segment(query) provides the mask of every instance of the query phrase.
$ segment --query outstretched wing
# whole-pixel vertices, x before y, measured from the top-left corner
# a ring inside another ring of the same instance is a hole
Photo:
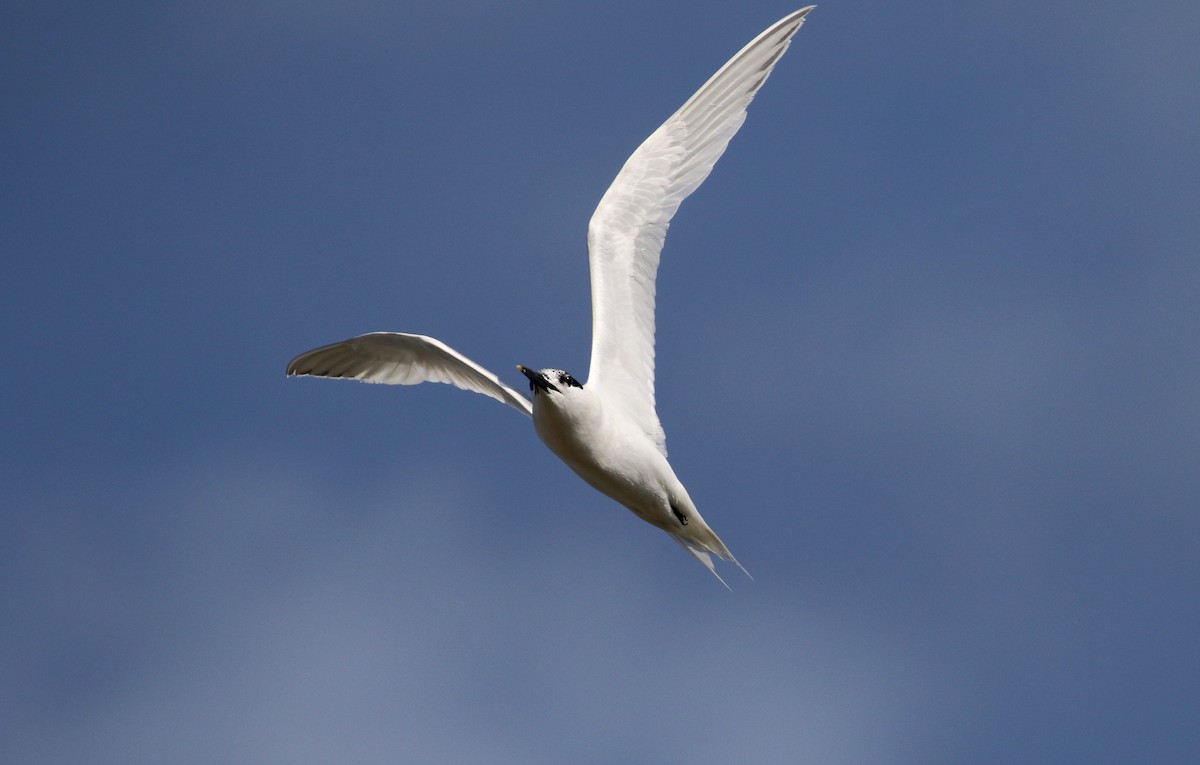
[[[375,332],[311,350],[299,355],[288,364],[287,376],[302,375],[352,379],[374,383],[410,385],[425,382],[447,383],[462,389],[487,395],[531,416],[531,404],[523,395],[503,384],[495,375],[438,340],[427,336],[399,333]]]
[[[593,311],[593,335],[588,387],[613,405],[623,407],[665,454],[665,437],[655,410],[654,373],[655,282],[660,253],[671,220],[682,201],[703,182],[744,120],[749,103],[787,47],[812,6],[792,13],[768,28],[733,57],[631,155],[600,202],[591,219],[588,234]]]

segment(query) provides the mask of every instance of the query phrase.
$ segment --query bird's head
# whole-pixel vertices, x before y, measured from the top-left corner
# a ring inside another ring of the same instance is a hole
[[[536,396],[540,393],[544,394],[557,393],[561,394],[566,388],[577,388],[581,390],[583,386],[569,373],[560,369],[548,368],[535,371],[522,365],[517,365],[517,369],[525,375],[529,380],[531,392]]]

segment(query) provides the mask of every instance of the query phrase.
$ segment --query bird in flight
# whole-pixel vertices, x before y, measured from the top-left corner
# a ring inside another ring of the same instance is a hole
[[[586,482],[669,535],[724,583],[713,564],[714,555],[745,570],[706,523],[668,462],[664,433],[655,408],[655,279],[668,224],[683,200],[699,187],[744,121],[747,108],[811,10],[812,6],[793,12],[766,29],[725,64],[629,157],[593,213],[587,232],[593,312],[590,370],[586,383],[557,368],[534,370],[518,364],[517,368],[528,380],[533,401],[501,382],[497,376],[435,338],[414,334],[377,331],[301,353],[287,365],[287,374],[351,379],[384,384],[444,383],[492,397],[531,417],[537,434],[544,444]]]

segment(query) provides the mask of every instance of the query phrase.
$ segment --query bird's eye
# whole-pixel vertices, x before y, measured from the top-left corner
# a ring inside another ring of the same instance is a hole
[[[565,385],[582,389],[582,385],[571,375],[565,372],[561,372],[558,376],[559,382]]]

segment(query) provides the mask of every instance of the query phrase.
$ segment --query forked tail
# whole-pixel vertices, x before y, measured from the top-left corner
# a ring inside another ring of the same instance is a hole
[[[735,565],[748,577],[754,579],[732,554],[716,534],[697,516],[692,517],[692,523],[677,532],[672,532],[672,537],[690,554],[709,570],[727,589],[731,589],[721,576],[716,572],[712,557],[714,555]]]

